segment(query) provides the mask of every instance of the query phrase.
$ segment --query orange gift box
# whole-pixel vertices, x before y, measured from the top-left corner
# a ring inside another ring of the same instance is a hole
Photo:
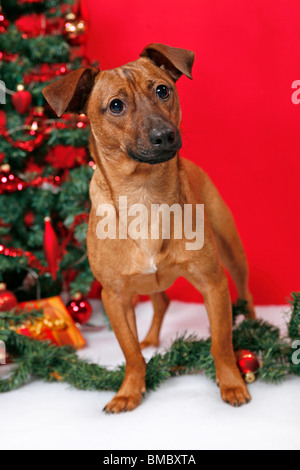
[[[72,319],[60,297],[59,296],[38,300],[23,302],[18,304],[18,309],[31,311],[34,310],[43,310],[43,317],[39,318],[32,323],[28,321],[16,329],[17,333],[39,340],[49,340],[57,346],[61,346],[70,345],[76,349],[80,349],[84,347],[86,343],[84,338]]]

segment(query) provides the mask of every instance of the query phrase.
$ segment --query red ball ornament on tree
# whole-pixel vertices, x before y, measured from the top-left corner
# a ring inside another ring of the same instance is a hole
[[[74,321],[82,325],[86,324],[89,320],[91,317],[92,312],[92,308],[88,301],[79,293],[78,292],[70,301],[67,305],[67,309]]]
[[[0,283],[0,311],[9,311],[16,307],[18,303],[18,302],[14,294],[6,289],[6,284],[2,283]]]
[[[25,214],[24,218],[24,222],[27,228],[29,228],[33,226],[35,217],[33,211],[29,211]]]
[[[32,96],[30,92],[24,89],[24,85],[20,84],[18,85],[17,86],[17,90],[12,96],[12,101],[13,105],[17,112],[21,114],[23,114],[27,112],[31,104],[32,98]]]
[[[244,376],[246,383],[251,383],[255,381],[255,373],[259,368],[260,367],[259,362],[255,354],[252,352],[248,350],[237,350],[239,351],[235,351],[236,360],[240,371]]]

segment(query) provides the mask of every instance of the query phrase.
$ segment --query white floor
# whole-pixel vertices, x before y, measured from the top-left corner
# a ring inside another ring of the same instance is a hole
[[[33,381],[20,390],[0,395],[1,405],[0,449],[101,449],[110,450],[119,449],[174,450],[205,449],[300,449],[300,403],[299,399],[300,379],[292,376],[281,385],[272,385],[256,382],[250,385],[252,403],[239,408],[232,408],[221,401],[218,387],[203,375],[172,377],[156,391],[148,394],[139,408],[132,412],[119,415],[107,415],[102,412],[103,406],[113,397],[113,392],[85,392],[71,389],[65,384],[49,384]],[[177,334],[186,331],[204,337],[208,335],[208,321],[203,305],[173,302],[163,325],[161,350],[168,347]],[[99,332],[85,333],[89,345],[79,354],[111,368],[123,362],[123,357],[113,333],[106,330]],[[258,316],[284,329],[285,325],[284,312],[288,311],[288,306],[278,307],[257,307]],[[138,327],[141,337],[146,333],[152,314],[151,306],[148,302],[137,306]],[[100,312],[101,308],[97,303],[93,319],[94,323],[104,322]],[[149,349],[145,351],[146,358],[150,358],[154,351]],[[5,369],[0,366],[0,378]]]

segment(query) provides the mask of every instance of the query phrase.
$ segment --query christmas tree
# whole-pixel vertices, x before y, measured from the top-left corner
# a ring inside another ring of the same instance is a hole
[[[93,163],[88,152],[89,125],[85,115],[64,115],[58,120],[44,99],[41,90],[48,84],[77,68],[90,65],[89,60],[84,55],[87,30],[86,22],[83,18],[80,4],[65,0],[2,0],[0,15],[0,164],[0,282],[6,283],[9,290],[14,291],[19,301],[57,295],[63,290],[67,290],[71,296],[77,292],[88,294],[94,279],[88,264],[85,241],[89,208],[89,184],[93,171]]]

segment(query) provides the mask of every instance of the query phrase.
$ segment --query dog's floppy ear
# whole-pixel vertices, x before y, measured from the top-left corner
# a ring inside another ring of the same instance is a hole
[[[99,69],[91,67],[86,68],[81,68],[72,72],[71,72],[64,77],[54,82],[47,86],[42,90],[44,97],[59,117],[66,112],[71,112],[78,113],[83,112],[89,95],[94,85],[95,77],[99,73]]]
[[[188,78],[193,79],[191,74],[195,56],[194,52],[185,49],[177,48],[172,47],[157,43],[153,43],[145,47],[140,56],[143,57],[148,57],[152,61],[159,67],[165,70],[171,77],[175,82],[179,79],[182,74],[186,75]]]

